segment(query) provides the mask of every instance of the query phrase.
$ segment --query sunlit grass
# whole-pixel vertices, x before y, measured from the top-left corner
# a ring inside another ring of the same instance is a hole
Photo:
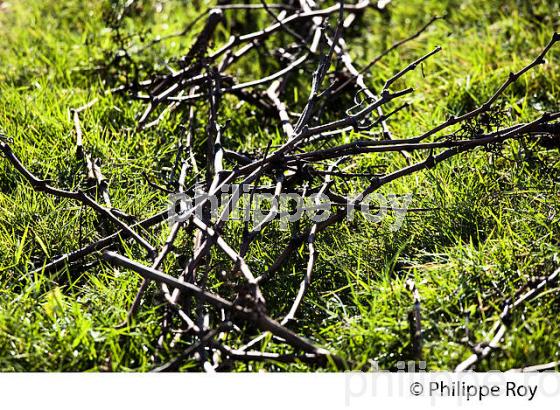
[[[452,159],[434,169],[396,181],[383,192],[414,193],[412,207],[431,209],[408,214],[401,231],[391,232],[387,222],[373,225],[362,218],[329,229],[317,239],[319,255],[313,283],[293,329],[360,365],[376,359],[382,368],[393,369],[398,361],[413,359],[407,317],[414,302],[404,283],[413,278],[422,298],[423,356],[430,370],[451,369],[471,353],[466,340],[476,343],[487,339],[505,301],[530,278],[548,275],[557,265],[560,232],[558,151],[512,141],[498,154],[481,150]],[[134,131],[141,105],[109,93],[117,72],[103,73],[98,66],[117,51],[107,21],[122,1],[12,1],[0,11],[0,129],[13,140],[13,149],[31,171],[71,190],[83,186],[86,176],[75,155],[73,124],[69,110],[97,98],[97,103],[80,115],[87,149],[100,159],[115,207],[144,218],[166,207],[166,195],[147,186],[142,171],[163,182],[173,162],[179,126],[171,117],[154,130]],[[101,264],[79,274],[30,275],[33,265],[93,241],[99,222],[94,213],[73,202],[34,192],[6,161],[0,159],[0,370],[135,370],[146,371],[153,367],[152,355],[164,360],[173,352],[155,350],[162,311],[153,290],[133,327],[116,330],[141,280],[136,275]],[[560,6],[554,1],[530,2],[462,1],[394,2],[389,19],[371,10],[366,11],[367,34],[350,43],[353,55],[362,66],[393,42],[412,34],[434,15],[447,15],[418,38],[378,63],[367,81],[376,88],[402,67],[440,44],[444,50],[397,84],[416,88],[409,100],[413,106],[388,122],[394,135],[403,138],[420,134],[452,115],[460,114],[489,98],[511,71],[520,69],[538,54],[560,23]],[[513,319],[502,346],[477,368],[505,370],[560,359],[559,297],[557,288],[528,303]],[[548,55],[549,63],[530,72],[503,95],[504,106],[511,107],[510,121],[526,121],[560,107],[560,50],[559,46]],[[188,2],[156,2],[140,1],[134,15],[125,18],[124,34],[146,32],[128,39],[127,46],[140,50],[151,39],[179,31],[203,9]],[[225,135],[232,148],[250,151],[282,136],[244,107],[223,110],[230,121]],[[304,249],[263,289],[271,310],[286,313],[306,266]],[[194,33],[164,41],[137,57],[146,70],[186,51]],[[246,260],[257,272],[272,262],[290,232],[264,231],[267,240],[253,247]],[[386,155],[358,160],[356,169],[382,163],[390,169],[404,165],[404,158]],[[305,370],[306,366],[239,365],[238,370],[278,369]],[[263,69],[256,58],[253,66],[243,66],[238,74],[249,77]],[[123,243],[123,251],[137,258],[143,257],[136,247]],[[262,347],[274,352],[282,349],[271,341]],[[146,232],[164,241],[166,232]],[[176,270],[173,257],[163,267]],[[218,266],[222,256],[212,255]],[[303,88],[293,94],[306,95]],[[227,39],[227,27],[220,35]]]

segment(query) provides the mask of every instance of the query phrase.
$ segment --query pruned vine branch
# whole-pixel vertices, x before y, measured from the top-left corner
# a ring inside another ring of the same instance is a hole
[[[178,115],[187,131],[177,158],[181,176],[163,189],[174,194],[192,194],[194,190],[185,186],[187,173],[192,173],[201,199],[190,209],[179,202],[180,219],[172,220],[164,243],[154,244],[142,236],[140,228],[162,229],[171,212],[168,208],[140,222],[130,223],[123,212],[112,207],[107,183],[95,161],[85,151],[79,113],[92,105],[73,110],[77,152],[105,205],[81,190],[65,190],[31,173],[6,137],[1,139],[0,149],[15,171],[37,191],[80,202],[114,225],[114,232],[86,246],[36,266],[36,272],[52,272],[82,263],[89,255],[97,255],[108,264],[138,273],[143,279],[123,326],[133,323],[150,283],[156,283],[169,310],[162,324],[162,335],[170,334],[171,327],[181,323],[183,341],[191,344],[167,364],[156,366],[156,370],[177,370],[187,360],[197,357],[202,369],[221,369],[234,362],[265,361],[288,363],[298,362],[321,366],[332,364],[341,369],[352,368],[353,364],[312,342],[313,335],[299,336],[290,326],[296,322],[319,260],[315,241],[323,231],[344,221],[349,209],[358,209],[368,196],[394,180],[434,167],[454,156],[483,147],[495,146],[513,138],[560,138],[560,112],[550,112],[526,123],[502,124],[473,133],[471,123],[492,112],[503,93],[522,76],[544,64],[547,53],[560,41],[560,33],[555,33],[539,55],[524,67],[511,73],[489,98],[471,111],[455,116],[417,136],[398,135],[390,129],[391,121],[411,105],[405,98],[415,91],[409,87],[399,88],[403,78],[442,50],[439,46],[406,63],[389,78],[376,78],[383,86],[377,92],[365,74],[377,75],[372,69],[387,55],[425,32],[439,17],[432,18],[416,32],[397,42],[360,68],[351,56],[352,46],[351,29],[359,29],[364,11],[376,8],[376,2],[361,0],[355,3],[343,0],[324,8],[309,0],[272,4],[259,0],[259,4],[225,4],[209,10],[187,25],[178,37],[203,24],[192,46],[168,66],[169,70],[122,84],[111,91],[144,103],[136,133],[148,127],[157,127],[164,115]],[[265,233],[275,225],[280,195],[294,193],[310,198],[312,194],[326,195],[334,200],[335,210],[320,221],[290,223],[291,237],[268,266],[245,259],[253,246],[269,240]],[[223,107],[231,109],[238,101],[253,107],[266,122],[274,124],[283,141],[275,147],[270,140],[250,153],[242,152],[230,139]],[[261,288],[267,286],[304,243],[307,260],[296,295],[288,311],[269,311]],[[240,189],[250,185],[250,204],[258,193],[271,193],[273,204],[261,220],[245,224],[240,238],[238,224],[227,217],[241,203]],[[392,153],[405,156],[408,164],[391,172],[365,173],[339,171],[340,164],[361,157]],[[253,32],[234,32],[220,44],[218,29],[237,9],[269,17],[269,24]],[[279,59],[265,71],[269,74],[247,79],[238,78],[236,68],[243,65],[253,52],[266,53]],[[119,240],[129,240],[147,250],[150,266],[120,253]],[[291,346],[293,353],[282,354],[252,350],[267,334],[276,341]],[[177,278],[162,270],[171,252],[181,253],[187,260]],[[415,303],[412,321],[414,343],[421,347],[420,300],[416,287],[412,286]],[[488,347],[459,366],[457,371],[469,368],[486,355],[506,330],[502,324]],[[212,200],[226,187],[236,186],[217,218],[211,211]],[[357,179],[368,182],[362,192],[349,196],[336,182],[347,182]],[[306,84],[307,99],[297,104],[290,98],[296,80]],[[220,277],[212,263],[212,255],[218,253],[230,262]],[[237,334],[248,341],[247,345],[229,346],[228,334]],[[177,246],[181,230],[192,236],[189,246]],[[360,137],[371,131],[378,131],[376,139]],[[351,142],[342,142],[340,135],[349,134]],[[513,301],[506,314],[520,303]],[[243,334],[248,326],[257,330]],[[155,40],[149,47],[167,39]],[[262,186],[263,179],[272,185]]]

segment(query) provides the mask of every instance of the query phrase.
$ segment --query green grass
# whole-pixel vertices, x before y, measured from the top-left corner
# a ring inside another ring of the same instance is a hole
[[[319,257],[313,283],[294,329],[360,365],[375,359],[383,369],[394,369],[398,361],[413,360],[407,316],[414,303],[405,281],[413,278],[422,298],[423,356],[429,370],[450,370],[472,353],[465,340],[486,341],[505,301],[532,277],[546,276],[559,265],[560,238],[560,170],[558,150],[546,150],[535,144],[510,142],[499,153],[477,150],[385,187],[382,192],[413,193],[412,207],[434,209],[408,214],[401,230],[391,233],[388,222],[373,225],[362,218],[329,229],[318,238]],[[75,158],[74,127],[69,110],[98,97],[97,103],[80,115],[87,150],[101,161],[115,207],[144,218],[166,207],[166,196],[151,189],[141,175],[144,170],[161,182],[170,177],[176,148],[177,121],[167,117],[157,129],[134,132],[141,105],[107,92],[120,74],[118,62],[109,72],[99,68],[118,51],[110,24],[125,1],[28,0],[0,3],[0,129],[13,140],[12,148],[31,171],[67,189],[85,187],[85,171]],[[0,158],[0,369],[6,371],[146,371],[153,367],[152,354],[163,360],[173,356],[172,349],[155,350],[162,310],[153,288],[134,326],[118,330],[141,278],[102,264],[85,272],[30,275],[33,265],[88,243],[100,235],[96,214],[74,202],[34,192],[6,161]],[[368,82],[376,87],[399,68],[440,44],[444,50],[399,82],[417,89],[409,99],[414,106],[389,121],[392,132],[402,138],[419,134],[453,114],[462,113],[487,99],[512,70],[520,69],[539,53],[560,24],[560,5],[555,1],[469,1],[397,1],[390,8],[390,19],[373,11],[367,11],[368,32],[351,43],[354,58],[362,65],[392,43],[413,33],[433,15],[448,15],[415,40],[380,62]],[[515,312],[501,347],[479,365],[477,370],[506,369],[560,360],[559,293],[556,286]],[[524,76],[503,97],[504,106],[511,107],[511,121],[528,121],[548,110],[560,110],[560,46],[548,55],[548,63]],[[178,31],[203,9],[194,1],[163,2],[162,12],[154,12],[159,2],[142,0],[124,20],[123,35],[144,32],[144,41]],[[280,140],[278,133],[251,114],[249,106],[223,112],[231,121],[226,133],[230,147],[249,150],[265,146],[268,138]],[[271,311],[286,313],[306,265],[304,249],[263,289]],[[191,34],[161,43],[138,60],[141,72],[185,51],[192,40]],[[264,231],[270,240],[252,248],[246,261],[258,271],[272,262],[290,232]],[[356,170],[383,162],[391,170],[404,164],[402,157],[382,156],[364,158],[354,164]],[[235,370],[306,370],[304,365],[240,364]],[[256,59],[253,66],[241,67],[239,74],[246,79],[263,70]],[[126,47],[143,47],[141,36],[126,38]],[[162,244],[167,232],[151,231],[144,234]],[[124,243],[124,252],[141,259],[139,248]],[[175,259],[171,257],[162,268],[173,273]],[[282,350],[271,341],[264,347],[273,352]],[[216,254],[212,258],[218,268],[225,259]]]

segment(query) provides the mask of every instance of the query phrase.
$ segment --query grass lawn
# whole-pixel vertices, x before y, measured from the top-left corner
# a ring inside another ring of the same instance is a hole
[[[382,193],[413,194],[410,207],[423,209],[408,213],[400,230],[392,232],[389,220],[375,224],[361,217],[329,228],[317,238],[318,259],[312,285],[292,329],[356,364],[357,368],[374,360],[383,369],[395,370],[399,362],[420,359],[411,341],[409,317],[415,299],[406,284],[413,280],[421,298],[422,352],[428,370],[450,370],[473,353],[471,346],[488,340],[506,302],[525,286],[553,272],[560,264],[560,158],[558,148],[547,149],[535,143],[511,140],[500,149],[478,149],[383,187]],[[130,53],[141,76],[154,67],[161,70],[167,58],[184,55],[198,30],[162,41],[140,53],[151,40],[180,31],[212,2],[140,0],[125,8],[125,0],[23,0],[0,2],[0,131],[12,140],[10,146],[29,170],[58,187],[75,190],[86,186],[86,170],[76,156],[75,127],[71,110],[97,100],[80,114],[85,149],[100,162],[114,207],[142,219],[166,209],[168,196],[152,188],[142,173],[161,183],[173,177],[180,123],[174,116],[165,117],[158,126],[138,132],[135,125],[144,105],[109,90],[121,81],[126,58],[117,58],[106,68],[124,46]],[[74,201],[34,191],[9,162],[0,156],[0,371],[147,371],[178,354],[170,339],[157,349],[163,306],[155,285],[150,288],[135,323],[119,329],[142,278],[136,274],[97,261],[97,254],[87,258],[90,269],[31,274],[46,261],[85,245],[110,233],[93,211]],[[361,67],[394,42],[413,34],[434,15],[446,16],[423,33],[379,62],[366,82],[379,88],[395,71],[441,44],[443,51],[399,81],[416,89],[407,99],[413,106],[398,113],[388,124],[398,139],[417,135],[486,101],[509,75],[534,59],[560,27],[559,1],[484,0],[412,1],[394,0],[386,13],[366,11],[367,30],[350,44],[353,56]],[[513,313],[501,345],[477,366],[477,370],[505,370],[560,360],[560,289],[557,283]],[[500,98],[511,122],[527,122],[547,111],[560,111],[560,49],[558,45],[547,55],[548,63],[527,73]],[[246,104],[223,110],[229,122],[225,133],[228,147],[246,152],[280,142],[282,136]],[[286,314],[296,293],[307,262],[304,246],[263,289],[269,311]],[[271,264],[290,234],[275,228],[263,233],[267,240],[252,248],[245,259],[256,272]],[[381,164],[392,170],[405,165],[404,157],[380,154],[357,159],[352,172],[360,172]],[[302,371],[314,369],[303,364],[257,363],[237,364],[234,371]],[[269,74],[260,60],[255,59],[237,73],[242,79]],[[139,246],[122,240],[121,251],[140,261],[144,257]],[[164,244],[168,231],[159,229],[143,232],[153,243]],[[162,270],[172,273],[182,257],[178,251],[163,263]],[[202,118],[195,145],[202,151],[206,143]],[[271,338],[259,347],[265,351],[284,351]],[[210,264],[220,270],[226,260],[216,252]],[[185,231],[179,236],[186,249],[193,241]],[[229,27],[219,26],[219,35],[227,40]],[[308,93],[294,88],[294,102]],[[195,360],[186,362],[182,369],[197,369]],[[270,19],[262,12],[253,24]],[[359,190],[361,182],[353,181],[350,190]],[[239,11],[240,21],[249,17]]]

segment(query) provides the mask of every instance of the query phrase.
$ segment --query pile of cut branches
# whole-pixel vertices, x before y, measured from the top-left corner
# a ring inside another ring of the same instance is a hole
[[[83,151],[79,114],[85,108],[73,110],[79,155],[87,167],[89,179],[97,188],[97,198],[83,191],[68,191],[32,174],[14,152],[7,137],[2,137],[1,150],[9,162],[38,191],[71,199],[91,208],[116,228],[100,240],[37,266],[37,272],[52,272],[67,268],[91,269],[92,264],[85,264],[86,256],[99,255],[98,260],[133,271],[144,277],[123,326],[129,325],[145,303],[150,284],[156,284],[168,311],[162,318],[160,344],[171,334],[184,347],[171,361],[155,366],[155,370],[176,370],[193,357],[205,371],[229,369],[237,361],[301,362],[316,366],[333,365],[341,369],[354,368],[353,362],[338,357],[312,341],[314,335],[295,333],[292,326],[312,281],[317,258],[315,238],[330,227],[343,223],[350,211],[359,211],[371,195],[392,181],[431,168],[452,157],[482,147],[498,146],[511,139],[560,139],[560,112],[547,113],[528,123],[504,124],[499,118],[498,104],[504,91],[526,73],[545,63],[545,55],[560,39],[557,32],[530,64],[510,74],[488,100],[468,112],[452,117],[419,135],[393,135],[389,120],[402,110],[412,109],[405,98],[415,90],[398,86],[407,74],[438,54],[440,47],[427,51],[415,60],[407,62],[376,90],[369,83],[376,76],[375,65],[388,54],[415,38],[438,20],[436,16],[417,32],[396,43],[361,68],[356,65],[349,50],[352,39],[363,34],[362,19],[367,8],[382,11],[386,3],[367,0],[334,2],[330,5],[310,0],[285,0],[273,5],[263,0],[253,4],[222,4],[205,12],[188,28],[199,27],[196,39],[187,53],[169,62],[166,70],[145,77],[131,76],[111,92],[144,102],[136,133],[157,126],[162,119],[175,116],[181,120],[185,134],[178,136],[178,178],[166,187],[151,185],[171,195],[172,206],[140,222],[111,205],[109,186],[96,162]],[[280,145],[264,144],[250,153],[241,151],[226,136],[227,119],[223,114],[225,105],[232,109],[239,103],[251,105],[259,118],[280,130],[283,141]],[[288,311],[270,311],[261,291],[303,245],[308,258],[295,299]],[[247,263],[246,256],[252,247],[272,239],[264,233],[280,218],[288,221],[291,237],[269,266]],[[340,166],[362,156],[403,155],[407,165],[388,173],[348,173]],[[221,24],[236,30],[235,24],[225,24],[240,11],[264,14],[270,23],[252,32],[232,32],[228,40],[219,45],[217,29]],[[241,80],[236,69],[257,52],[271,65],[262,69],[269,75]],[[271,204],[258,220],[245,219],[238,234],[240,223],[230,216],[238,207],[253,209],[258,197],[266,194]],[[119,241],[128,239],[144,248],[149,265],[125,256]],[[173,276],[160,269],[171,253],[183,255],[180,276]],[[283,353],[267,352],[258,346],[268,337],[292,348]],[[292,218],[303,205],[294,195],[317,206],[315,218]],[[153,243],[141,233],[147,229],[169,229],[165,243]],[[366,180],[365,189],[351,196],[337,181]],[[210,263],[211,252],[218,252],[230,259],[229,267],[218,272]],[[303,103],[290,101],[295,86],[308,91]],[[190,248],[176,245],[181,231],[193,236]],[[279,207],[286,195],[291,199],[287,210]],[[329,209],[320,206],[320,198],[329,198]],[[238,237],[238,245],[231,242],[232,235]],[[232,345],[232,340],[245,342]]]

